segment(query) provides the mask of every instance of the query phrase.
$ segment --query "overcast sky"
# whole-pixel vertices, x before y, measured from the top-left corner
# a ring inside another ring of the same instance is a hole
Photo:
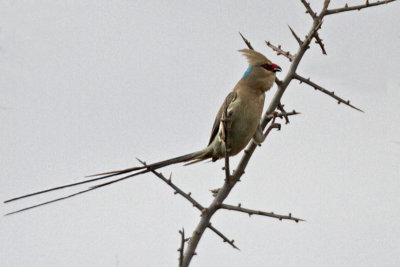
[[[287,28],[288,23],[301,37],[306,34],[312,22],[299,1],[43,1],[20,1],[2,0],[0,4],[0,170],[0,200],[62,184],[78,181],[85,175],[137,165],[135,157],[151,162],[198,150],[207,144],[215,114],[227,93],[231,90],[247,68],[246,60],[236,50],[246,47],[237,32],[242,31],[255,48],[284,69],[277,77],[283,78],[290,64],[284,57],[275,55],[264,43],[266,39],[295,53],[297,44]],[[361,113],[345,106],[305,85],[292,81],[282,100],[287,109],[302,112],[279,132],[274,131],[263,146],[255,152],[240,183],[233,190],[226,202],[251,208],[298,216],[308,221],[300,224],[220,210],[212,219],[213,225],[236,242],[241,251],[236,251],[209,230],[203,236],[191,266],[400,266],[400,52],[400,4],[396,3],[388,5],[326,17],[320,35],[325,43],[328,55],[324,57],[314,43],[301,62],[298,72],[353,103],[366,112]],[[148,174],[51,205],[0,219],[0,259],[3,266],[176,266],[180,239],[178,232],[183,226],[190,235],[199,220],[199,212],[154,176]],[[210,190],[223,185],[223,161],[185,166],[176,165],[162,170],[166,175],[173,171],[173,181],[206,206],[212,201]],[[1,206],[2,214],[87,187],[77,188]],[[319,11],[323,1],[313,0],[310,4]],[[334,0],[331,7],[343,7],[346,1]],[[233,166],[240,160],[241,154],[232,159]],[[265,98],[269,103],[276,87]],[[348,1],[355,5],[363,1]]]

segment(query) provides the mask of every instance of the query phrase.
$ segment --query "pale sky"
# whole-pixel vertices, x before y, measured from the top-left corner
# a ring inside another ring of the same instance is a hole
[[[137,165],[135,157],[152,162],[202,149],[207,143],[215,115],[224,98],[247,69],[247,62],[236,50],[246,47],[237,32],[242,31],[255,48],[284,69],[277,77],[283,79],[290,63],[264,45],[265,39],[295,53],[297,44],[288,29],[288,24],[303,38],[312,22],[299,1],[55,1],[20,1],[2,0],[0,6],[0,146],[1,155],[0,196],[2,200],[54,186],[80,181],[85,175]],[[314,43],[300,64],[298,73],[343,97],[366,112],[362,113],[337,104],[335,100],[295,81],[291,83],[282,100],[287,109],[302,112],[279,132],[273,132],[262,147],[256,150],[240,183],[233,190],[225,203],[284,214],[290,213],[308,221],[299,224],[220,210],[212,219],[213,225],[235,242],[241,251],[234,250],[209,230],[201,240],[191,266],[400,266],[400,53],[400,6],[398,2],[388,5],[326,17],[320,33],[329,55],[323,56]],[[179,231],[183,226],[190,235],[200,219],[199,212],[155,176],[147,174],[74,198],[12,216],[0,218],[0,266],[178,266]],[[224,178],[223,161],[186,166],[176,165],[162,170],[166,175],[173,172],[173,181],[205,206],[212,201],[211,189],[221,187]],[[1,206],[1,214],[87,188],[83,186]],[[333,0],[331,7],[344,7],[345,1]],[[319,11],[323,1],[312,0],[311,5]],[[231,159],[232,167],[239,161],[241,154]],[[266,96],[267,104],[275,91],[275,87]],[[364,1],[348,1],[357,5]]]

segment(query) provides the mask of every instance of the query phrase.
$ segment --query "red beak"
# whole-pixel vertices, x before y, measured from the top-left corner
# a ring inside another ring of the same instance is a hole
[[[282,71],[281,67],[276,64],[272,64],[273,73],[274,72],[281,72]]]

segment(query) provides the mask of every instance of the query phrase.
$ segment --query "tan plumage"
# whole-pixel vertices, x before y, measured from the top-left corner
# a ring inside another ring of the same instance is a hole
[[[72,195],[30,207],[17,211],[17,212],[43,205],[67,198],[107,185],[156,169],[181,162],[194,163],[208,159],[215,161],[225,156],[224,128],[221,119],[228,104],[227,110],[230,115],[230,126],[228,132],[228,142],[230,149],[230,156],[238,154],[249,142],[254,137],[256,142],[261,143],[265,138],[259,126],[265,99],[265,92],[271,88],[275,80],[275,71],[281,71],[279,66],[273,63],[260,53],[249,49],[238,50],[248,59],[249,66],[243,77],[239,81],[231,92],[227,96],[218,112],[213,125],[209,142],[206,148],[192,153],[151,164],[141,167],[136,167],[92,175],[92,179],[80,182],[53,188],[11,199],[5,202],[10,202],[19,199],[84,183],[91,182],[124,174],[128,175],[116,179],[109,182],[98,185]]]

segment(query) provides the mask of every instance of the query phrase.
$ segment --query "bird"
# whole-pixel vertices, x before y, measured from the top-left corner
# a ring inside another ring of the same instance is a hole
[[[274,84],[276,73],[282,70],[278,65],[273,63],[262,54],[256,51],[249,49],[238,50],[247,58],[249,65],[243,76],[225,99],[216,116],[212,129],[208,145],[204,149],[177,157],[158,162],[144,166],[96,174],[90,176],[113,175],[117,175],[148,168],[155,169],[178,163],[187,162],[191,164],[208,159],[215,161],[221,158],[225,157],[225,142],[224,137],[225,131],[228,131],[229,156],[234,156],[244,149],[245,147],[253,137],[257,144],[263,143],[264,139],[260,125],[260,121],[265,100],[265,92],[269,90]],[[223,116],[226,109],[230,118],[230,129],[224,129]]]
[[[226,97],[216,116],[211,132],[211,135],[207,146],[200,150],[187,154],[143,166],[105,172],[100,173],[88,176],[93,178],[83,181],[65,185],[25,195],[5,201],[5,203],[11,202],[20,199],[68,187],[82,184],[116,176],[127,175],[117,179],[97,185],[93,186],[86,190],[61,198],[46,202],[17,211],[10,214],[50,203],[92,190],[141,174],[161,168],[172,164],[183,163],[187,165],[210,159],[213,161],[224,158],[226,152],[230,156],[234,156],[245,148],[252,138],[256,144],[260,144],[264,141],[265,136],[260,125],[261,118],[265,100],[265,94],[274,84],[276,76],[276,72],[282,71],[281,67],[271,61],[261,53],[251,49],[238,49],[246,58],[248,62],[248,67],[241,79],[239,80],[233,89]]]

